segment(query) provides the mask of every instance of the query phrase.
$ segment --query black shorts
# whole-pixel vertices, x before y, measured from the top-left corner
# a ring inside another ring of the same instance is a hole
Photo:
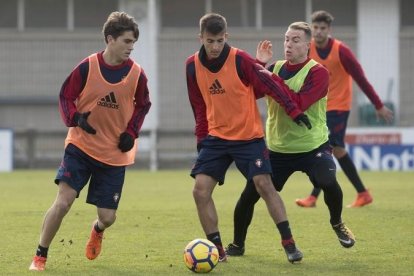
[[[200,143],[201,149],[195,164],[191,172],[191,176],[195,178],[196,174],[205,174],[214,178],[219,184],[223,184],[225,179],[225,175],[230,165],[234,161],[237,167],[247,180],[251,180],[255,175],[266,174],[271,174],[271,169],[269,161],[269,152],[266,146],[264,139],[260,138],[247,141],[231,141],[212,136],[208,136]]]
[[[291,154],[285,153],[278,153],[270,151],[270,158],[273,174],[273,182],[277,191],[281,191],[288,178],[296,171],[300,171],[306,173],[314,186],[318,188],[318,185],[314,179],[315,168],[322,166],[328,173],[336,172],[336,166],[332,156],[332,147],[327,143],[324,144],[312,151],[303,153],[295,153]],[[325,173],[319,170],[317,173]]]
[[[75,146],[70,143],[65,149],[64,157],[58,170],[55,182],[57,185],[61,181],[65,182],[80,194],[81,191],[89,181],[88,195],[87,196],[86,202],[95,205],[99,208],[117,209],[121,196],[125,175],[125,166],[111,166],[98,161],[92,158]]]

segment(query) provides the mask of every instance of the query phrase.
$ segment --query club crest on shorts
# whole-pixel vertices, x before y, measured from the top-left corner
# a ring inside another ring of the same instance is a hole
[[[256,159],[255,163],[256,167],[261,168],[263,164],[263,161],[260,159]]]
[[[119,198],[119,193],[115,193],[113,197],[114,202],[118,202]]]

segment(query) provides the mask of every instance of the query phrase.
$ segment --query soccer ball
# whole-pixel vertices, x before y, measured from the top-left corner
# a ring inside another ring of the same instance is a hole
[[[211,271],[217,264],[219,259],[219,253],[217,247],[210,241],[206,239],[195,239],[188,243],[184,250],[184,262],[187,267],[192,271],[198,273],[207,273]]]

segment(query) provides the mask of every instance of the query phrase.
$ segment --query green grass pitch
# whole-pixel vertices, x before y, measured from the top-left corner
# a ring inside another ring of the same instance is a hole
[[[293,265],[288,262],[280,244],[280,238],[262,200],[258,202],[247,239],[245,257],[231,257],[227,263],[220,263],[210,274],[215,275],[414,275],[414,172],[362,172],[361,177],[374,196],[374,204],[358,209],[343,208],[343,219],[356,235],[357,243],[352,249],[346,249],[341,247],[329,225],[328,211],[321,197],[316,208],[304,209],[296,206],[294,200],[309,193],[312,187],[304,174],[296,173],[289,180],[281,194],[286,206],[293,234],[304,255],[303,262]],[[186,244],[194,238],[204,237],[198,218],[192,195],[193,180],[185,170],[152,172],[133,170],[128,171],[116,223],[106,231],[101,255],[94,261],[88,261],[84,255],[84,249],[96,211],[95,207],[85,203],[86,188],[81,194],[66,217],[50,248],[45,275],[189,275],[193,274],[184,266],[182,253]],[[18,171],[0,174],[0,232],[0,275],[33,275],[28,268],[37,245],[43,216],[55,198],[57,189],[53,182],[55,171]],[[213,195],[219,215],[219,225],[224,244],[232,241],[233,210],[237,199],[244,186],[244,180],[238,171],[231,170],[227,173],[225,186],[217,187]],[[338,177],[344,193],[344,206],[352,202],[356,193],[340,171]]]

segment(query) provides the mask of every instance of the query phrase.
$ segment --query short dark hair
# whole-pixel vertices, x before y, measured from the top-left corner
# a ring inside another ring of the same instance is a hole
[[[290,24],[288,28],[289,29],[300,30],[304,31],[305,35],[307,40],[310,41],[312,36],[311,29],[308,23],[306,22],[295,22],[291,24]]]
[[[137,41],[139,36],[139,32],[138,25],[133,17],[124,12],[115,11],[111,13],[108,17],[106,22],[104,23],[102,32],[106,43],[108,42],[107,38],[109,34],[115,39],[122,35],[126,31],[132,31],[135,38]]]
[[[318,11],[316,11],[312,14],[311,19],[312,23],[319,22],[324,22],[328,24],[330,26],[334,19],[334,18],[329,12],[322,10]]]
[[[205,32],[212,33],[210,34],[216,35],[222,32],[227,30],[227,23],[225,17],[219,14],[215,13],[208,13],[201,18],[199,23],[200,27],[200,34],[202,34]]]

